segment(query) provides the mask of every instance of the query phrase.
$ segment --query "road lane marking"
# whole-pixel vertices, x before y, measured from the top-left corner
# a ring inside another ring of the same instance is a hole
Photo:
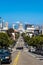
[[[18,60],[20,55],[20,51],[19,51],[14,61],[14,64],[12,65],[17,65]]]

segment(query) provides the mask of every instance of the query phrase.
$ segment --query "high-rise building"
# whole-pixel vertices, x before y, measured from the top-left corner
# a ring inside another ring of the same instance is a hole
[[[8,22],[4,22],[3,25],[3,29],[8,30]]]
[[[15,29],[15,24],[11,25],[13,26],[13,29]]]
[[[19,23],[18,31],[21,33],[25,32],[24,28],[22,23]]]
[[[3,21],[1,17],[0,18],[0,29],[2,29],[2,23]]]
[[[43,25],[42,27],[42,36],[43,34]]]
[[[4,21],[0,16],[0,32],[6,32],[4,31],[8,30],[8,22],[4,22]]]

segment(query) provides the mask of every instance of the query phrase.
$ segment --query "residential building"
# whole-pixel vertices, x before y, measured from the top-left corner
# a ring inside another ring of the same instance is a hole
[[[38,35],[40,30],[40,28],[37,24],[36,26],[31,24],[26,24],[25,26],[26,34],[30,36],[31,37],[34,35]]]
[[[36,35],[40,34],[40,26],[36,25],[35,27],[34,34]]]
[[[27,35],[29,35],[31,38],[34,34],[35,27],[33,26],[35,25],[28,24],[25,25],[25,30],[27,31],[25,31]]]

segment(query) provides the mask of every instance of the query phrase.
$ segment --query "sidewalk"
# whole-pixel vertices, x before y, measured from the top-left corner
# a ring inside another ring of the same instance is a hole
[[[43,56],[41,55],[36,54],[29,52],[28,51],[29,55],[30,55],[36,58],[36,59],[43,60]]]

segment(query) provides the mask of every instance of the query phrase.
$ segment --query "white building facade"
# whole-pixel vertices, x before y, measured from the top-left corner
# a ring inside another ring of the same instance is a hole
[[[31,38],[34,33],[35,27],[33,25],[27,24],[26,25],[26,31],[25,31],[27,35],[29,35]]]
[[[19,23],[18,31],[21,33],[25,32],[25,30],[22,23]]]
[[[34,35],[38,35],[40,30],[40,28],[37,24],[36,26],[30,24],[26,24],[25,26],[26,34],[30,36],[31,37]]]
[[[4,31],[8,30],[8,22],[4,22],[1,18],[0,20],[0,32],[6,32]]]

